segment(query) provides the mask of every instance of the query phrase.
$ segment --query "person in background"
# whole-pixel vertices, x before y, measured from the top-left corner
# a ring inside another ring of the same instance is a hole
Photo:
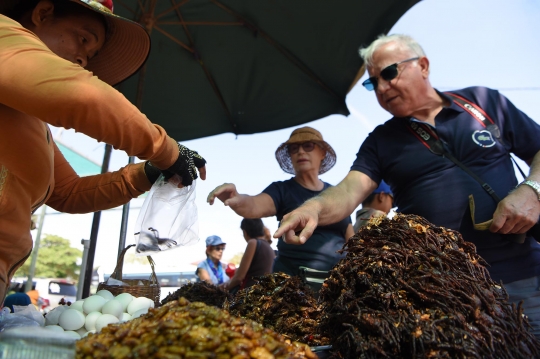
[[[213,235],[206,238],[206,260],[202,261],[197,267],[196,274],[200,281],[204,281],[216,285],[222,285],[228,282],[230,279],[226,273],[223,264],[220,262],[226,245],[219,236]]]
[[[386,217],[392,208],[393,204],[393,194],[389,186],[382,180],[380,184],[362,203],[362,208],[356,212],[356,221],[353,227],[355,234],[363,226],[367,224],[372,217]]]
[[[271,232],[269,228],[265,226],[264,229],[264,239],[270,244],[272,244],[272,236]]]
[[[235,185],[228,183],[219,186],[208,195],[208,201],[211,206],[217,198],[244,218],[261,218],[275,215],[280,222],[284,215],[300,206],[307,200],[317,196],[331,185],[321,180],[318,176],[330,170],[336,162],[336,154],[332,147],[324,140],[320,132],[313,128],[305,126],[294,130],[287,141],[281,144],[276,151],[276,158],[283,171],[295,175],[291,179],[272,183],[261,193],[254,196],[238,193]],[[274,262],[273,272],[283,272],[290,275],[297,275],[301,266],[326,271],[330,270],[343,256],[336,252],[341,249],[347,239],[354,235],[350,217],[323,226],[317,227],[311,240],[304,245],[298,246],[287,244],[280,238],[277,245],[278,254]]]
[[[31,290],[25,293],[30,297],[32,303],[35,307],[39,309],[38,304],[40,296],[38,290],[37,290],[35,285],[33,285]]]
[[[162,127],[155,125],[120,93],[112,87],[134,74],[144,63],[150,51],[150,37],[141,25],[113,14],[113,0],[1,0],[0,5],[0,305],[3,301],[12,276],[30,255],[33,243],[30,232],[31,214],[44,204],[62,212],[73,213],[87,213],[113,208],[126,203],[148,190],[163,170],[166,176],[180,175],[183,185],[190,185],[197,176],[197,167],[203,180],[206,175],[205,160],[195,152],[177,143]],[[48,125],[73,129],[148,162],[129,165],[117,171],[94,176],[79,177],[56,146]]]
[[[265,239],[264,225],[261,219],[245,219],[242,220],[240,228],[243,230],[243,236],[247,243],[246,249],[242,257],[239,268],[237,268],[235,273],[226,287],[230,291],[235,292],[241,289],[247,288],[255,284],[255,280],[252,278],[271,273],[275,257],[274,250],[270,247],[271,242]]]
[[[465,240],[474,243],[478,254],[490,265],[486,268],[494,281],[503,283],[510,302],[517,305],[523,300],[522,307],[536,337],[540,339],[540,245],[528,231],[538,223],[540,214],[540,126],[496,90],[477,86],[445,92],[437,91],[430,83],[430,62],[419,43],[407,35],[396,34],[382,36],[360,52],[370,76],[363,84],[369,90],[374,90],[376,99],[393,117],[370,133],[361,146],[350,172],[340,183],[286,216],[275,236],[285,236],[287,243],[304,244],[316,227],[348,216],[377,186],[383,178],[392,188],[399,212],[422,216],[435,225],[459,231]],[[530,166],[529,174],[522,183],[517,181],[510,153],[514,154]],[[440,147],[449,152],[483,182],[483,185],[440,151],[436,152],[426,141],[438,139]],[[475,221],[480,223],[492,220],[489,230],[475,230],[468,199],[472,193],[476,202]],[[501,200],[494,200],[493,193]]]

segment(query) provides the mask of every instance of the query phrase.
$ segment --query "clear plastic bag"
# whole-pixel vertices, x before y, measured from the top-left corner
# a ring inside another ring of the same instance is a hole
[[[180,247],[194,244],[199,240],[198,231],[198,214],[195,199],[196,180],[191,186],[179,188],[180,178],[176,175],[167,181],[161,176],[156,181],[143,204],[135,225],[135,236],[137,256],[145,256]]]
[[[22,327],[44,326],[45,322],[43,315],[31,304],[27,306],[14,306],[15,313],[10,313],[9,308],[4,308],[0,313],[0,332],[1,332],[7,329]]]

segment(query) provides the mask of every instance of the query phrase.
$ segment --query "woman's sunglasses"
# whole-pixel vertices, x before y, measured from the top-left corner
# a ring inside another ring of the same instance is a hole
[[[316,144],[313,142],[306,142],[302,143],[297,143],[289,144],[287,147],[289,154],[295,154],[299,152],[300,147],[302,147],[305,152],[310,152],[314,149]]]
[[[390,81],[394,79],[398,76],[398,65],[407,62],[413,61],[419,59],[419,57],[415,57],[399,62],[395,63],[384,68],[380,73],[380,77],[386,81]],[[378,77],[374,76],[364,81],[362,84],[368,91],[372,91],[377,89],[378,83]]]
[[[225,250],[225,246],[213,246],[213,250],[218,251],[223,251]]]

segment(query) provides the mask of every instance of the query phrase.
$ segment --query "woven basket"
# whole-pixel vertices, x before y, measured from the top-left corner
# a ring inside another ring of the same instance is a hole
[[[124,257],[127,250],[135,245],[134,244],[125,248],[120,255],[115,270],[109,277],[123,282],[127,284],[122,286],[118,285],[110,285],[105,282],[99,283],[97,290],[108,290],[115,296],[122,293],[128,293],[136,297],[145,297],[153,300],[157,308],[160,304],[160,287],[158,279],[155,272],[155,264],[152,258],[148,255],[147,258],[150,264],[152,271],[149,278],[143,279],[123,279],[122,269],[124,261]]]

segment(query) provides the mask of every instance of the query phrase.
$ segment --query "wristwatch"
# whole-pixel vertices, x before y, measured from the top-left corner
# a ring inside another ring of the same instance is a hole
[[[526,180],[522,182],[516,187],[518,187],[522,185],[526,185],[532,188],[536,193],[538,197],[539,202],[540,200],[540,183],[536,181],[528,180]]]

